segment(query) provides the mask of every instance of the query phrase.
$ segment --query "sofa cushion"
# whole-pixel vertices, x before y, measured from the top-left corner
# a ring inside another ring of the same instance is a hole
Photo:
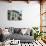
[[[21,29],[19,28],[14,28],[14,33],[20,33]]]

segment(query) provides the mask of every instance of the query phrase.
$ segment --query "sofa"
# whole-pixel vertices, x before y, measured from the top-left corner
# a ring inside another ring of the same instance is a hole
[[[34,37],[32,36],[32,32],[31,29],[29,33],[28,34],[27,30],[25,34],[24,34],[20,31],[22,31],[22,29],[25,31],[25,29],[28,29],[28,28],[13,28],[13,31],[12,29],[11,31],[12,28],[9,28],[11,30],[8,31],[12,33],[7,37],[11,39],[10,40],[16,39],[14,40],[20,40],[21,43],[29,43],[34,41]],[[29,35],[30,33],[31,35]],[[29,30],[28,30],[28,31],[29,31]]]
[[[34,41],[34,38],[32,34],[32,30],[28,28],[18,28],[10,27],[9,29],[8,27],[8,32],[7,30],[8,34],[6,33],[6,35],[3,35],[3,41],[7,41],[9,39],[10,40],[14,40],[12,39],[16,40],[20,40],[21,43],[29,43]],[[3,32],[5,33],[7,31]]]

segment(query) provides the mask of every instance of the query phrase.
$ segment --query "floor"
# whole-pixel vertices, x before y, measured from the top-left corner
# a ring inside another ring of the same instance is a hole
[[[36,41],[38,40],[34,41],[33,43],[22,43],[14,45],[7,44],[3,45],[0,45],[1,46],[46,46],[46,44],[41,40]]]
[[[35,41],[32,43],[27,44],[29,43],[26,44],[22,44],[22,46],[46,46],[45,42],[44,44],[42,40],[40,40],[36,41],[38,40]]]

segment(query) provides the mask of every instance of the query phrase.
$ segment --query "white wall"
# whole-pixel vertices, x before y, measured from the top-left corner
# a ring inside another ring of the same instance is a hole
[[[22,27],[20,28],[27,27],[25,28],[35,26],[40,26],[40,4],[38,2],[34,1],[35,2],[31,1],[28,5],[26,2],[19,2],[21,1],[17,2],[18,1],[14,2],[14,0],[12,3],[4,2],[0,2],[0,27]],[[8,21],[7,16],[8,15],[7,12],[9,10],[15,10],[22,11],[22,20],[20,21]]]

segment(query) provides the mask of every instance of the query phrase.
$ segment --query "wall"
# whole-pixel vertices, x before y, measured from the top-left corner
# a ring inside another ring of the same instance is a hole
[[[33,26],[40,26],[40,4],[36,1],[32,2],[34,1],[29,2],[29,4],[27,4],[27,3],[23,1],[22,3],[22,1],[18,1],[17,3],[17,1],[15,2],[13,1],[12,3],[4,2],[0,2],[0,27],[14,27],[25,28],[23,27],[27,28],[30,27],[31,28]],[[8,21],[7,16],[8,15],[7,12],[9,10],[15,10],[22,11],[22,20],[20,21]]]

